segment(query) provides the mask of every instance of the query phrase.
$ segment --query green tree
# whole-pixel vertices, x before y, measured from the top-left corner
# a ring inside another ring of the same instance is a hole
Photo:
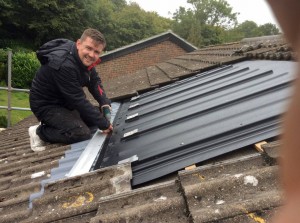
[[[107,49],[110,49],[111,46],[110,41],[109,35],[113,32],[114,28],[113,14],[118,12],[122,9],[117,5],[115,5],[119,2],[121,6],[124,3],[126,6],[126,2],[122,0],[118,1],[104,0],[97,0],[93,2],[95,3],[86,6],[87,11],[89,11],[89,27],[95,28],[101,31],[105,36],[108,43],[107,45]],[[116,4],[113,3],[115,2]]]
[[[11,40],[17,39],[19,41],[20,39],[29,40],[36,49],[43,43],[52,39],[59,38],[67,38],[75,41],[80,35],[84,29],[89,27],[99,29],[106,37],[108,43],[107,50],[110,50],[168,30],[171,26],[171,20],[161,17],[157,13],[151,12],[146,12],[134,3],[127,5],[126,0],[75,0],[71,1],[53,0],[0,0],[0,36],[1,34],[0,46],[5,47],[10,44]]]
[[[202,41],[201,34],[201,28],[202,26],[199,20],[195,19],[195,14],[193,10],[187,10],[183,7],[180,7],[173,15],[174,22],[173,20],[172,30],[179,35],[188,41],[194,44],[194,45],[201,46]]]
[[[89,25],[90,12],[86,10],[87,6],[95,4],[93,0],[75,0],[71,1],[49,0],[45,1],[35,0],[2,0],[0,3],[0,13],[1,29],[7,31],[9,35],[31,39],[35,44],[37,46],[46,41],[63,36],[72,39],[80,34],[83,28]]]
[[[242,40],[244,38],[244,34],[239,31],[235,28],[233,28],[228,30],[227,30],[222,33],[222,39],[224,43],[236,42]]]
[[[234,13],[233,14],[232,9],[226,0],[189,0],[186,2],[191,3],[194,9],[196,18],[202,23],[200,24],[204,24],[212,26],[225,27],[229,27],[233,26],[237,24],[237,20],[236,15],[237,17],[238,13]]]
[[[271,35],[275,35],[279,34],[279,30],[276,26],[276,25],[269,23],[259,26],[254,22],[252,21],[244,21],[244,22],[231,29],[230,29],[223,33],[224,37],[223,38],[224,42],[232,42],[239,41],[244,38],[255,37]]]
[[[174,32],[175,32],[195,45],[199,46],[199,47],[207,45],[221,43],[223,40],[221,35],[225,30],[235,26],[237,24],[237,20],[236,16],[239,14],[233,12],[229,4],[224,0],[188,0],[187,2],[191,4],[192,9],[187,9],[180,7],[173,15],[174,20],[173,27]]]
[[[135,3],[130,4],[117,13],[113,14],[112,18],[114,22],[112,32],[106,34],[109,45],[113,48],[117,48],[143,39],[163,32],[171,28],[171,20],[158,16],[158,14],[153,12],[146,12],[141,9],[139,5]]]
[[[265,36],[272,35],[276,35],[280,33],[280,32],[276,25],[271,23],[266,23],[266,24],[259,26],[258,29],[261,34]]]
[[[258,26],[255,22],[247,20],[237,26],[236,29],[239,32],[243,34],[243,38],[245,38],[261,36],[262,34],[258,28]]]
[[[202,33],[202,44],[206,46],[210,45],[214,45],[219,44],[223,42],[223,35],[222,35],[224,31],[221,27],[209,25],[205,25],[203,30]]]

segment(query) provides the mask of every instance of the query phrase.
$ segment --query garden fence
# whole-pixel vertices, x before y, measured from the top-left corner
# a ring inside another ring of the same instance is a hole
[[[12,107],[11,104],[11,93],[14,91],[25,92],[29,92],[29,90],[28,89],[24,89],[12,88],[11,84],[12,74],[11,70],[12,66],[12,51],[8,51],[8,61],[7,59],[8,67],[8,74],[7,87],[0,87],[0,90],[6,90],[8,95],[7,106],[0,106],[0,109],[6,109],[7,111],[7,126],[8,128],[11,124],[11,112],[12,110],[31,111],[31,109],[30,108]]]

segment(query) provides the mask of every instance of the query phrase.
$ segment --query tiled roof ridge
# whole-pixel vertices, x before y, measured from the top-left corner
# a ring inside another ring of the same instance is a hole
[[[235,41],[233,42],[223,43],[214,45],[210,45],[199,48],[199,50],[209,48],[223,46],[228,46],[238,44],[241,42],[239,41]]]
[[[277,34],[275,35],[271,35],[255,37],[251,37],[245,38],[240,41],[241,43],[248,42],[265,41],[286,41],[285,38],[286,37],[282,34]]]

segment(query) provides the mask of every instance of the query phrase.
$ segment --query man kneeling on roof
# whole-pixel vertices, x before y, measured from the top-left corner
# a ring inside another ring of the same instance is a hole
[[[63,143],[70,144],[89,139],[94,131],[99,128],[104,133],[112,132],[113,128],[108,117],[111,109],[110,102],[103,89],[100,78],[94,67],[101,61],[99,57],[106,45],[105,39],[102,33],[94,29],[86,29],[83,33],[80,39],[75,42],[65,39],[56,39],[46,43],[37,51],[37,56],[42,65],[34,77],[30,91],[30,106],[32,111],[40,122],[40,125],[32,126],[29,128],[29,132],[31,147],[32,151],[40,151],[44,150],[47,143]],[[86,86],[90,92],[100,105],[98,109],[87,100],[82,87]],[[103,115],[104,109],[106,112],[107,116]]]

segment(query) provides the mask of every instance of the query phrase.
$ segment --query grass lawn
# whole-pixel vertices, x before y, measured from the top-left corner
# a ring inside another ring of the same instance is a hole
[[[25,92],[12,92],[11,97],[11,105],[12,107],[29,108],[29,93]],[[16,110],[12,110],[11,113],[11,125],[13,125],[17,123],[23,119],[31,115],[33,113],[30,111],[24,111]],[[7,91],[5,90],[0,90],[0,106],[7,106]],[[0,117],[2,116],[7,117],[7,110],[5,109],[0,109]]]

